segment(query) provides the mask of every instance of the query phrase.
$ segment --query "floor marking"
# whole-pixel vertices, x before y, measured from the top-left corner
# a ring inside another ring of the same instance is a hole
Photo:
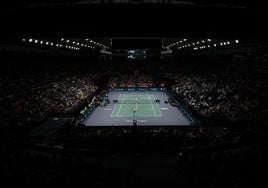
[[[122,104],[120,104],[118,114],[117,112],[117,116],[118,116],[122,106]],[[125,95],[123,95],[122,102],[124,99]]]
[[[111,114],[111,117],[115,117],[116,116],[112,114],[114,113],[116,107],[118,106],[116,105],[115,105]],[[119,99],[121,96],[121,95],[117,98]]]
[[[156,117],[156,114],[153,106],[151,102],[151,105],[153,109],[154,114]],[[150,99],[151,101],[151,96],[149,94]]]
[[[162,113],[157,104],[155,105],[157,106],[159,113],[160,111],[161,117],[163,116]],[[154,99],[155,101],[155,99],[154,95],[152,95]]]
[[[149,122],[146,120],[137,120],[137,122]],[[126,120],[126,122],[133,122],[133,120]]]

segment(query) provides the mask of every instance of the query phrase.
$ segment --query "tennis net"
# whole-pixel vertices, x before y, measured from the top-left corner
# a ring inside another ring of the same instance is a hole
[[[151,104],[158,103],[161,101],[159,100],[113,100],[114,103],[123,104]]]

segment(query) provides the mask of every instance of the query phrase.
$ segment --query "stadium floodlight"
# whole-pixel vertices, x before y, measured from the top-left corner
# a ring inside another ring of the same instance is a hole
[[[52,41],[50,45],[53,46],[53,45]]]
[[[229,40],[228,42],[227,40],[227,44],[230,44]]]
[[[43,44],[43,41],[40,41],[40,44]]]
[[[211,39],[206,39],[209,41],[211,41]]]
[[[221,47],[223,44],[224,43],[220,43]]]
[[[218,44],[214,44],[214,47],[218,46],[216,45]]]
[[[29,39],[29,42],[32,42],[33,40],[34,39]]]
[[[38,40],[35,40],[34,43],[38,43]]]
[[[224,42],[222,43],[225,45],[228,43]]]
[[[235,40],[235,43],[239,43],[239,40]]]
[[[50,43],[48,42],[44,43],[47,45]]]
[[[71,41],[69,40],[65,41],[68,43]]]

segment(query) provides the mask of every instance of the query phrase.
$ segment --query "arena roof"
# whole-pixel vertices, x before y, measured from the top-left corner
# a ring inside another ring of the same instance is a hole
[[[268,12],[266,7],[256,3],[240,1],[209,1],[211,0],[203,1],[196,0],[186,1],[163,0],[155,1],[124,1],[125,3],[120,3],[121,1],[102,0],[96,1],[88,1],[64,0],[60,3],[56,4],[51,1],[40,1],[31,1],[15,3],[8,3],[0,8],[0,16],[2,25],[0,30],[2,38],[18,36],[19,37],[29,36],[44,37],[96,37],[100,38],[107,37],[132,37],[187,38],[191,37],[204,38],[215,37],[213,38],[226,37],[266,37],[268,30],[265,25]],[[188,3],[196,6],[183,6]]]

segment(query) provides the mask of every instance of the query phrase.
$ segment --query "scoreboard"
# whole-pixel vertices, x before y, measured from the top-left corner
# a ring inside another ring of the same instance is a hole
[[[147,54],[148,50],[146,49],[130,49],[132,50],[127,50],[127,59],[141,60],[145,60],[147,58]]]

